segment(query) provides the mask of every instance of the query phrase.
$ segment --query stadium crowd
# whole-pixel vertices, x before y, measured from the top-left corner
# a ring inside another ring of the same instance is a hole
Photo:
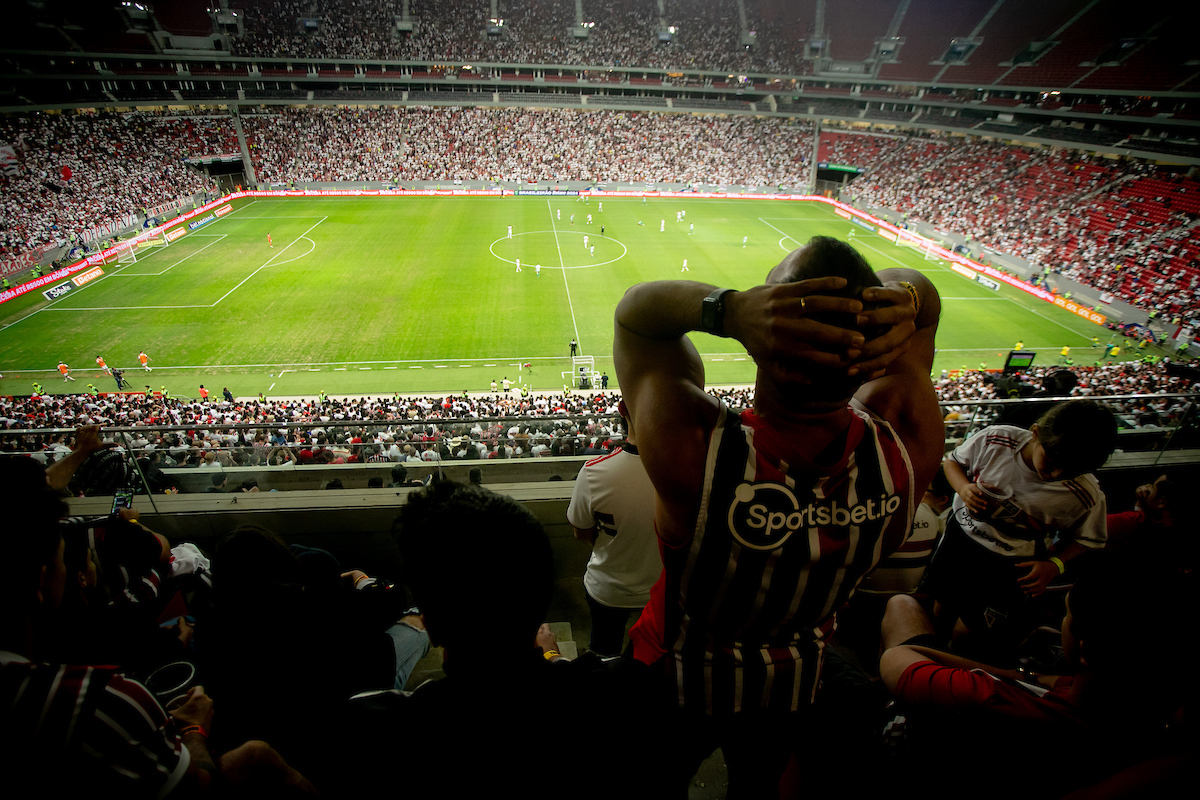
[[[662,16],[653,0],[584,0],[584,23],[591,23],[585,40],[569,33],[576,26],[575,5],[567,0],[508,0],[499,4],[500,34],[487,35],[488,4],[461,4],[414,0],[410,3],[413,33],[394,32],[399,6],[386,0],[247,0],[244,5],[245,34],[232,42],[237,55],[408,60],[468,64],[476,62],[744,71],[804,74],[810,65],[801,59],[803,34],[776,12],[766,9],[769,18],[757,15],[754,3],[746,3],[747,21],[757,35],[754,49],[741,45],[741,25],[733,5],[712,0],[701,2],[667,2]],[[659,31],[675,27],[671,42],[659,42]],[[296,25],[298,19],[315,20],[315,27]]]
[[[854,181],[847,192],[866,205],[892,208],[908,217],[969,238],[989,248],[1025,258],[1044,272],[1064,275],[1149,311],[1193,320],[1200,304],[1200,245],[1196,244],[1195,226],[1200,218],[1200,182],[1138,160],[1113,161],[1066,150],[1031,149],[966,137],[934,134],[904,140],[883,153],[866,174]]]
[[[485,459],[594,454],[610,451],[621,442],[617,391],[533,394],[516,390],[496,395],[364,397],[269,400],[264,398],[200,401],[146,393],[37,395],[0,400],[0,452],[28,452],[52,461],[71,451],[70,435],[26,435],[19,431],[34,428],[72,428],[83,425],[128,427],[163,426],[204,426],[212,431],[152,432],[126,440],[113,434],[108,439],[115,443],[129,442],[140,455],[159,451],[162,466],[187,466],[215,469],[225,466],[256,466],[289,461],[296,463],[350,463]],[[1117,362],[1069,368],[1078,382],[1066,388],[1071,396],[1092,397],[1132,394],[1173,394],[1189,391],[1191,381],[1169,374],[1170,360]],[[979,427],[995,420],[999,410],[992,406],[972,415],[971,402],[1009,397],[988,371],[965,369],[937,377],[935,388],[947,422],[971,417]],[[1174,425],[1187,406],[1176,397],[1122,402],[1112,407],[1128,428]],[[710,393],[732,408],[752,408],[755,392],[746,386],[710,389]],[[1039,367],[1031,370],[1022,382],[1036,388],[1061,367]],[[225,426],[262,425],[261,430]]]
[[[705,393],[703,365],[686,335],[705,326],[692,311],[713,287],[664,280],[632,287],[615,310],[614,362],[625,393],[578,393],[287,401],[195,402],[134,394],[6,398],[4,447],[37,444],[33,457],[0,456],[9,535],[0,575],[0,765],[18,783],[41,779],[53,793],[170,797],[355,797],[396,788],[399,757],[406,792],[428,794],[446,786],[526,786],[538,760],[587,779],[572,794],[609,799],[633,781],[649,796],[683,796],[701,762],[721,747],[732,797],[768,798],[831,794],[849,786],[869,797],[912,784],[927,798],[977,797],[1156,796],[1176,790],[1196,767],[1195,690],[1188,625],[1198,611],[1192,474],[1171,471],[1111,502],[1095,473],[1119,444],[1114,412],[1092,399],[1108,391],[1176,388],[1174,368],[1142,362],[1030,374],[1058,394],[1070,384],[1087,396],[1048,404],[1027,426],[1002,420],[944,450],[940,404],[928,380],[941,302],[931,282],[913,269],[877,276],[849,243],[819,236],[779,264],[768,284],[734,295],[723,324],[760,365],[753,396],[746,388]],[[243,463],[388,461],[404,494],[389,532],[356,533],[301,508],[255,515],[278,527],[308,516],[289,536],[216,513],[159,512],[159,520],[218,535],[199,544],[155,533],[121,491],[136,482],[106,423],[217,424],[213,434],[134,435],[139,467],[152,488],[170,462],[212,471],[212,492],[225,489],[224,467]],[[408,459],[472,457],[493,440],[497,459],[586,445],[591,458],[572,485],[570,533],[592,549],[581,593],[532,509],[481,486],[439,479],[417,487],[404,478]],[[650,579],[624,650],[624,619],[609,650],[601,650],[591,576],[627,590],[635,572]],[[547,617],[586,595],[592,620],[588,649],[567,658]],[[597,752],[575,736],[547,735],[547,709],[562,707],[584,716],[609,765],[596,771]],[[1013,741],[1056,759],[1052,771],[984,770]],[[68,518],[67,495],[115,496],[111,514]],[[798,308],[807,332],[771,342],[784,305]],[[45,440],[18,430],[61,418],[74,433]],[[987,390],[942,376],[940,400]],[[413,674],[431,648],[440,648],[439,678]],[[867,284],[840,297],[817,293],[842,289],[848,275]],[[758,632],[724,617],[780,624]],[[638,539],[619,565],[615,545]],[[657,731],[653,759],[647,753],[645,731]],[[1152,656],[1153,681],[1137,667]],[[841,319],[812,307],[841,306]],[[259,432],[227,430],[249,420]]]
[[[747,185],[804,185],[811,153],[812,125],[744,116],[672,115],[638,112],[591,112],[549,109],[446,109],[385,107],[368,109],[302,108],[242,117],[260,182],[457,180],[670,182]]]
[[[118,114],[34,114],[0,119],[0,141],[13,144],[18,156],[18,173],[0,175],[0,254],[21,253],[46,245],[79,241],[107,225],[124,226],[132,215],[178,197],[215,188],[215,184],[181,162],[188,156],[235,152],[239,149],[233,126],[227,117],[193,116],[169,117],[139,112]]]

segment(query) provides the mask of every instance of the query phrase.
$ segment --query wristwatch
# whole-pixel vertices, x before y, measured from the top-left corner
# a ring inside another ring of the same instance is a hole
[[[725,311],[724,300],[726,294],[737,290],[726,288],[718,288],[711,293],[702,301],[701,316],[701,331],[719,336],[725,336],[724,329],[724,315]]]

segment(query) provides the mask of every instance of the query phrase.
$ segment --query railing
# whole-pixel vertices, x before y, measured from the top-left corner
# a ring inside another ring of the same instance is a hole
[[[579,463],[621,439],[621,421],[615,414],[567,415],[278,422],[105,427],[101,436],[121,452],[136,456],[126,460],[128,485],[154,493],[170,487],[186,493],[210,490],[213,474],[225,474],[228,482],[221,491],[321,489],[336,479],[345,488],[368,488],[377,484],[393,486],[392,469],[401,464],[409,471],[408,480],[425,480],[438,473],[464,478],[471,467],[479,467],[495,481],[514,482],[548,479],[577,471]],[[1117,448],[1108,468],[1163,466],[1168,463],[1200,462],[1200,417],[1197,413],[1198,393],[1112,395],[1090,398],[1112,409],[1121,429]],[[1074,397],[1034,397],[1021,399],[942,401],[947,451],[986,426],[1024,415],[1026,425],[1054,404]],[[74,428],[8,429],[0,434],[0,453],[28,455],[35,452],[49,464],[69,452],[74,440]],[[74,487],[88,495],[111,494],[115,487],[110,483]]]

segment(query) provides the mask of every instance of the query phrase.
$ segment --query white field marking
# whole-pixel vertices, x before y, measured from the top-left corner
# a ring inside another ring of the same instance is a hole
[[[333,371],[346,371],[347,368],[343,367],[335,367]]]
[[[261,266],[255,270],[231,289],[224,295],[211,305],[214,307],[234,292],[263,269],[270,265],[293,245],[302,239],[306,239],[314,246],[310,253],[315,249],[315,242],[307,238],[306,235],[326,220],[329,216],[324,216],[316,223],[311,226],[287,245],[274,256]]]
[[[786,217],[761,217],[758,219],[765,220],[802,221],[811,221],[835,223],[842,219],[839,217],[806,218]]]
[[[560,267],[562,267],[567,296],[575,334],[574,339],[577,344],[579,341],[579,333],[567,280],[565,264],[559,242],[557,229],[554,223],[554,212],[549,200],[547,200],[547,205],[551,218],[552,228],[560,260]]]
[[[34,316],[43,311],[49,310],[53,306],[71,296],[72,295],[68,294],[33,312],[0,328],[0,333],[15,325]],[[124,266],[118,266],[117,269],[102,276],[98,279],[80,288],[85,288],[88,286],[95,286],[103,281],[120,273]],[[233,210],[228,214],[216,219],[215,223],[228,218],[233,214],[243,210],[255,204],[259,201],[256,199],[245,205]],[[185,239],[191,237],[194,233],[188,233],[183,238]],[[181,308],[187,306],[176,306],[174,307],[162,307],[165,308]],[[64,309],[54,309],[57,310],[66,310]],[[124,309],[115,309],[118,310],[126,310]],[[129,309],[132,310],[140,310],[138,309]],[[106,266],[102,264],[98,266]]]
[[[307,362],[294,364],[288,371],[298,371],[302,369],[312,372],[321,371],[320,367],[331,367],[336,370],[346,370],[338,365],[394,365],[444,363],[446,358],[434,359],[370,360],[323,362]],[[278,365],[279,361],[267,363],[243,364],[215,364],[162,366],[153,368],[157,370],[200,370],[216,368],[231,369],[252,369],[274,367]],[[523,363],[534,361],[561,361],[570,357],[554,356],[528,356],[519,358]],[[15,373],[47,371],[41,368],[14,369],[10,370]],[[495,363],[484,363],[482,367],[497,367]],[[500,357],[496,360],[509,360],[509,358]],[[49,371],[57,374],[57,368]]]
[[[421,369],[424,367],[420,366],[410,366],[407,368],[412,369]]]
[[[461,368],[470,368],[476,366],[472,364],[459,364],[461,365],[457,365]]]
[[[434,365],[433,368],[435,369],[439,369],[448,368],[447,365],[442,364],[444,365]]]
[[[98,307],[81,307],[46,309],[60,312],[71,311],[100,311],[123,310],[153,310],[199,308],[212,308],[239,287],[247,280],[264,267],[261,267],[215,302],[210,304],[180,305],[172,306]],[[311,254],[315,249],[315,242],[307,237],[301,236],[304,240],[309,242],[311,246],[307,252],[274,264],[276,266],[292,262]]]
[[[995,301],[1008,299],[1000,296],[961,297],[940,296],[940,300],[969,300],[973,301],[988,300]]]
[[[1090,338],[1079,332],[1049,317],[1030,307],[1025,306],[1010,298],[1001,295],[997,299],[1005,300],[1022,309],[1058,326],[1079,337],[1085,342],[1090,342]],[[906,268],[911,268],[892,256],[884,252],[864,241],[864,245]],[[953,273],[957,275],[958,273],[946,266],[940,266],[938,271]],[[960,279],[966,276],[959,275]]]
[[[276,384],[274,381],[268,389],[268,391],[272,391]]]
[[[269,216],[253,215],[245,218],[247,219],[317,219],[318,215],[304,215],[282,216]]]
[[[209,234],[204,237],[216,237],[216,240],[204,246],[167,267],[161,271],[156,273],[142,273],[114,272],[113,277],[142,277],[161,276],[170,270],[175,266],[181,264],[210,247],[219,243],[229,235],[226,234]],[[126,268],[131,265],[126,265]]]
[[[593,235],[598,239],[602,238],[616,243],[622,247],[623,251],[620,255],[607,261],[568,267],[560,266],[559,269],[588,269],[614,263],[624,258],[628,251],[627,246],[621,241],[606,235],[602,237],[598,234]],[[497,259],[506,263],[515,265],[515,260],[501,257],[494,250],[495,245],[500,242],[510,240],[507,236],[496,239],[489,247],[489,252]],[[514,238],[518,236],[550,232],[556,234],[556,244],[557,242],[557,231],[528,231],[514,234]],[[594,236],[583,231],[563,231],[564,234],[586,235]],[[544,269],[555,269],[552,265]]]
[[[358,368],[361,372],[362,370],[366,370],[368,371],[372,369],[371,367],[360,367]]]

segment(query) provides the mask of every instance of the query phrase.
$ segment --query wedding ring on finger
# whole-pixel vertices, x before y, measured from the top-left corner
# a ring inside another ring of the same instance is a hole
[[[801,302],[802,314],[806,314],[806,298],[802,297],[801,298]]]

